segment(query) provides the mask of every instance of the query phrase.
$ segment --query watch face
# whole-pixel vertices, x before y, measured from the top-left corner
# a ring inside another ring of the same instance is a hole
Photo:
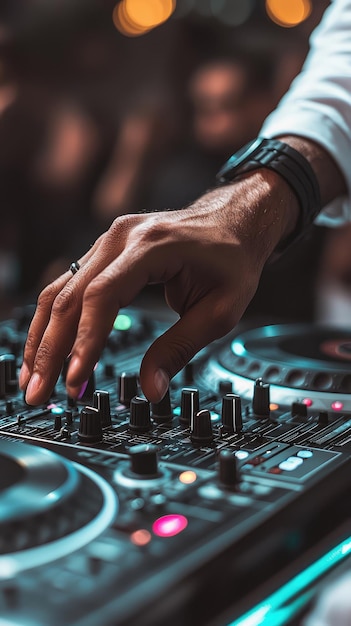
[[[229,159],[224,165],[218,173],[217,177],[221,180],[227,180],[232,178],[234,173],[246,162],[251,159],[254,154],[258,151],[265,139],[261,138],[257,138],[248,143],[233,155]]]

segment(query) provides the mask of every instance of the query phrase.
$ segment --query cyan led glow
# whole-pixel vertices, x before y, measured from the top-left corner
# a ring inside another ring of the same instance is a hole
[[[349,537],[308,567],[302,572],[293,578],[265,600],[257,605],[241,617],[227,625],[229,626],[280,626],[286,623],[288,618],[291,618],[313,595],[312,585],[351,553],[351,537]]]
[[[124,331],[129,330],[129,329],[132,325],[132,320],[129,315],[123,314],[118,314],[116,318],[113,326],[115,330],[119,330]]]

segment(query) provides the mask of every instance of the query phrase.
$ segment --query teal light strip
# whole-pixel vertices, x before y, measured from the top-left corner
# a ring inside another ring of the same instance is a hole
[[[265,624],[271,626],[279,626],[284,624],[312,598],[314,592],[308,588],[345,558],[351,554],[351,536],[348,539],[339,544],[334,548],[284,585],[265,600],[236,620],[230,623],[228,626],[261,626]]]

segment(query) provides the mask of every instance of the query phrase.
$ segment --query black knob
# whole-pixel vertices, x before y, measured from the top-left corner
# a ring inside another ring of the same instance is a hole
[[[56,414],[55,413],[54,422],[54,430],[56,431],[60,431],[62,426],[62,417],[60,413]]]
[[[213,435],[210,410],[205,409],[200,411],[193,416],[192,426],[190,434],[190,438],[193,444],[197,446],[203,446],[207,445],[211,443],[213,439]]]
[[[131,447],[129,450],[131,461],[131,472],[141,477],[150,478],[154,478],[159,476],[158,469],[157,455],[158,447],[152,444],[141,444]]]
[[[138,392],[138,378],[136,374],[128,374],[125,372],[118,377],[118,395],[120,403],[124,405],[129,407],[130,404],[133,397],[137,396]]]
[[[7,400],[6,403],[6,408],[5,408],[7,416],[8,415],[10,415],[14,413],[14,404],[12,400]]]
[[[324,426],[328,425],[329,419],[328,412],[326,411],[319,411],[318,422],[318,424]]]
[[[304,403],[300,402],[293,402],[291,406],[291,413],[292,417],[302,418],[303,419],[307,418],[307,407]]]
[[[80,422],[78,434],[78,438],[81,442],[86,443],[95,443],[101,441],[103,436],[102,429],[101,420],[99,412],[95,407],[86,407],[81,410],[80,417]]]
[[[227,380],[221,380],[219,383],[218,389],[220,394],[222,395],[225,394],[229,394],[233,393],[233,384],[231,381]]]
[[[195,414],[199,411],[199,391],[194,388],[183,388],[181,395],[181,411],[179,420],[182,425],[191,426],[192,419]]]
[[[169,388],[161,401],[157,403],[151,403],[151,410],[152,418],[158,423],[162,423],[171,421],[173,417],[170,398]]]
[[[104,364],[104,373],[105,377],[110,378],[114,378],[115,374],[114,364],[109,362]]]
[[[230,434],[237,433],[241,432],[242,428],[242,423],[241,400],[240,396],[233,394],[226,394],[222,400],[222,432]]]
[[[74,420],[73,415],[73,411],[70,409],[66,409],[64,413],[64,416],[66,420],[67,425],[72,425]]]
[[[132,431],[141,433],[151,430],[152,426],[150,415],[150,403],[145,398],[137,397],[132,398],[130,405],[130,418],[129,427]]]
[[[12,354],[5,354],[0,356],[0,397],[3,398],[9,393],[15,393],[17,390],[16,363],[16,357]]]
[[[93,406],[99,410],[101,421],[102,426],[110,426],[112,423],[111,419],[110,402],[110,397],[109,392],[105,391],[98,390],[94,392],[93,401]]]
[[[240,479],[240,473],[238,467],[238,461],[233,450],[225,449],[220,451],[219,458],[219,480],[221,484],[227,487],[235,487],[238,483]]]
[[[256,416],[263,417],[269,417],[270,413],[270,388],[269,384],[263,382],[262,378],[258,378],[255,382],[254,388],[252,405],[253,411]]]

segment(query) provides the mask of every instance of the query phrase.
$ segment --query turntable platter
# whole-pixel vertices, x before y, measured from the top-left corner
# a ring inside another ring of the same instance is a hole
[[[232,381],[235,392],[247,398],[252,397],[253,382],[259,377],[271,385],[271,401],[280,405],[288,405],[293,402],[301,402],[308,396],[316,408],[330,410],[338,400],[344,410],[351,410],[351,331],[315,325],[300,324],[272,325],[246,331],[238,335],[218,353],[214,354],[203,370],[202,375],[207,384],[211,383],[212,388],[216,388],[221,380]]]
[[[16,441],[0,440],[0,556],[0,568],[2,572],[7,571],[10,556],[11,566],[15,571],[48,562],[80,547],[104,530],[117,513],[117,496],[110,486],[99,475],[76,463],[69,462],[51,451]]]

